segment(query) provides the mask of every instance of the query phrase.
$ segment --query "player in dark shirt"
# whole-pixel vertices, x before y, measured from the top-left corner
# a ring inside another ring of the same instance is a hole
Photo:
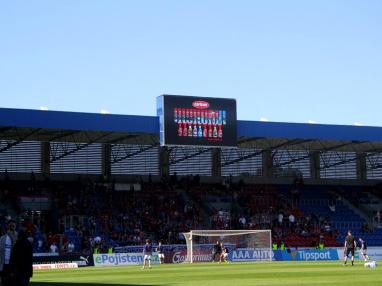
[[[344,248],[344,265],[346,265],[349,253],[350,255],[351,253],[351,261],[352,267],[354,264],[354,255],[356,244],[354,237],[352,234],[351,230],[349,230],[347,235],[345,239]]]
[[[219,241],[217,241],[213,248],[212,262],[215,262],[216,260],[216,256],[220,261],[220,258],[222,250],[221,245]]]
[[[163,264],[164,262],[164,250],[162,244],[161,240],[160,242],[159,240],[158,246],[156,250],[158,255],[159,261],[160,259],[160,264]]]
[[[360,250],[361,253],[363,257],[364,261],[366,261],[370,260],[369,256],[367,254],[367,245],[366,241],[365,241],[361,238],[359,238]]]
[[[152,245],[149,239],[148,240],[147,238],[146,243],[143,248],[144,262],[142,269],[145,269],[146,266],[148,266],[150,270],[151,268],[151,261],[152,249]]]

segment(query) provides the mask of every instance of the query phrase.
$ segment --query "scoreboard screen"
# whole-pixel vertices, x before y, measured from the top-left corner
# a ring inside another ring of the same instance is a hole
[[[161,145],[188,145],[199,146],[222,147],[235,147],[237,139],[236,99],[213,98],[172,95],[162,95],[157,98],[157,112],[160,122],[160,139]]]

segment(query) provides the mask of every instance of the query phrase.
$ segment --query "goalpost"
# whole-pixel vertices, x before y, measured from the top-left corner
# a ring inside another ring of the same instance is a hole
[[[229,261],[272,261],[272,243],[271,230],[190,230],[192,231],[183,233],[187,244],[187,253],[185,261],[191,263],[213,261],[213,249],[217,241],[222,242],[229,250]]]

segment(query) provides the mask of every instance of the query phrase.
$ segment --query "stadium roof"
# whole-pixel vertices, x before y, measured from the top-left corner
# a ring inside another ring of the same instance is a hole
[[[116,143],[159,144],[159,118],[155,116],[121,115],[71,112],[0,108],[0,135],[3,139],[48,141],[69,140],[76,135],[76,141],[81,140],[88,142]],[[265,148],[279,148],[284,147],[292,149],[331,150],[374,152],[382,152],[382,127],[335,125],[292,123],[245,121],[238,120],[238,145],[244,148],[248,147]]]

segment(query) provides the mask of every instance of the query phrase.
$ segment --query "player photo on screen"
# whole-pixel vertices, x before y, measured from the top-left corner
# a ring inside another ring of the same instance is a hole
[[[163,117],[161,130],[163,130],[163,143],[167,145],[187,145],[210,146],[236,146],[236,101],[232,99],[206,98],[183,96],[176,96],[164,95],[161,100],[163,111]]]

